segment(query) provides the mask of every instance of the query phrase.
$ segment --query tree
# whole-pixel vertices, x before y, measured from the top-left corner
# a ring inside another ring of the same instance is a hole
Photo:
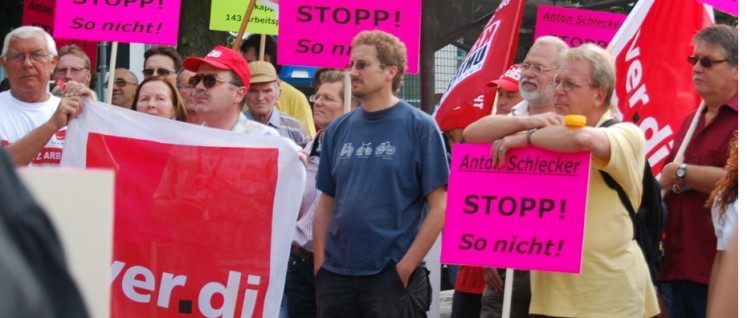
[[[178,51],[183,57],[192,56],[205,56],[211,49],[217,45],[228,45],[229,36],[227,32],[209,30],[210,10],[210,1],[181,1],[181,9],[178,42]]]

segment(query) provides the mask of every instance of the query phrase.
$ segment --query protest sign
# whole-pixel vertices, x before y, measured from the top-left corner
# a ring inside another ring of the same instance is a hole
[[[55,0],[25,0],[23,10],[22,21],[22,25],[27,25],[40,27],[46,31],[51,35],[55,33],[53,28],[55,12]],[[58,49],[66,45],[74,44],[81,48],[86,53],[90,60],[91,64],[91,72],[95,72],[97,57],[97,42],[93,41],[85,41],[74,39],[72,40],[62,39],[55,37],[56,48]]]
[[[243,16],[250,0],[213,0],[211,3],[210,21],[209,30],[238,32],[239,30]],[[257,2],[252,12],[246,32],[256,34],[278,35],[278,13],[277,9],[261,3]]]
[[[439,126],[443,130],[462,128],[482,117],[491,114],[496,88],[487,86],[488,82],[499,78],[509,67],[513,62],[517,46],[524,5],[524,0],[504,0],[500,4],[460,66],[436,108],[433,115]]]
[[[393,34],[405,44],[407,51],[406,73],[418,73],[419,68],[421,13],[421,0],[409,0],[405,1],[395,0],[342,2],[331,0],[285,0],[280,11],[280,35],[278,39],[278,64],[340,68],[348,67],[350,60],[350,44],[355,35],[362,31],[371,30],[380,30]]]
[[[562,39],[571,47],[576,47],[586,43],[593,43],[605,48],[626,18],[625,14],[588,10],[568,8],[545,5],[539,5],[537,11],[535,34],[535,40],[541,36],[550,35],[556,36]]]
[[[659,173],[671,149],[675,134],[679,130],[683,119],[699,105],[701,97],[696,93],[692,78],[692,67],[684,58],[693,54],[692,38],[700,29],[713,23],[703,4],[693,0],[671,1],[652,0],[638,2],[610,44],[609,50],[615,61],[616,73],[615,99],[621,119],[636,124],[644,134],[646,141],[646,156],[655,175]]]
[[[62,244],[70,271],[84,299],[90,317],[110,317],[109,304],[110,289],[108,279],[109,273],[108,268],[112,258],[112,222],[114,203],[114,173],[110,170],[51,169],[22,168],[17,172],[38,203],[42,206],[52,222]]]
[[[492,166],[489,144],[456,144],[453,152],[447,201],[446,220],[443,233],[442,263],[518,269],[580,273],[590,166],[590,152],[556,153],[533,147],[514,149],[507,154],[506,165],[501,168]]]
[[[175,45],[177,41],[180,11],[180,0],[56,0],[57,4],[54,25],[54,36],[65,39],[77,39],[99,41],[112,41],[170,45]]]
[[[729,14],[736,17],[738,16],[738,4],[737,0],[697,0],[703,3],[710,5],[714,8]]]
[[[279,311],[293,230],[301,199],[305,175],[303,166],[298,157],[298,147],[283,137],[256,136],[198,126],[94,102],[87,101],[80,116],[70,123],[61,166],[114,169],[116,174],[113,256],[110,280],[112,287],[112,317],[179,317],[185,314],[210,317],[276,317]]]

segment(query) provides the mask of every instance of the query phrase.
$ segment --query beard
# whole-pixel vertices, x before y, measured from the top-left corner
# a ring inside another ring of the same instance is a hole
[[[524,100],[531,104],[543,103],[549,101],[553,98],[554,92],[553,86],[548,83],[543,87],[538,81],[534,79],[525,78],[521,80],[521,85],[519,86],[519,90],[520,94]],[[529,83],[533,84],[538,87],[536,90],[530,91],[524,87],[523,83]]]

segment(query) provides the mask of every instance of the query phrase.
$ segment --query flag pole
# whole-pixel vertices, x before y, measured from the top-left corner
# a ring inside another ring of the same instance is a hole
[[[245,12],[245,14],[242,18],[242,22],[236,38],[233,44],[233,50],[239,51],[241,43],[243,39],[243,36],[256,2],[256,0],[250,0],[250,1]]]
[[[112,99],[114,83],[116,63],[118,46],[118,42],[114,41],[113,43],[112,41],[110,60],[109,70],[107,80],[108,85],[106,89],[105,96],[105,101],[108,105],[112,103]]]

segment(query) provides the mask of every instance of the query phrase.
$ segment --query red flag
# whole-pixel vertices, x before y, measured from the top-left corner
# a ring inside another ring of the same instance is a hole
[[[684,117],[698,106],[700,98],[695,91],[692,79],[692,66],[686,62],[686,57],[692,55],[693,50],[692,41],[693,36],[704,27],[712,24],[713,19],[704,5],[694,0],[655,0],[638,2],[608,47],[615,61],[617,75],[616,94],[619,111],[625,121],[629,121],[638,125],[646,137],[646,154],[654,174],[658,174],[672,146],[674,137]]]
[[[525,0],[503,0],[498,7],[493,17],[484,29],[460,66],[435,111],[434,116],[442,131],[458,128],[464,128],[469,124],[482,117],[491,113],[493,100],[487,98],[495,88],[488,87],[487,83],[498,78],[512,64],[515,56],[519,30],[522,18]],[[492,97],[496,93],[492,92]]]

